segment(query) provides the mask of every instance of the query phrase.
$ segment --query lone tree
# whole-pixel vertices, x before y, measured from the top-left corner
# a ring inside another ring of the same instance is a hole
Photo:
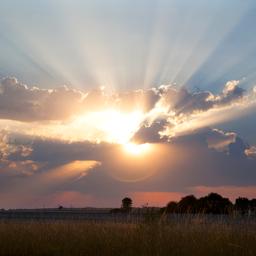
[[[126,197],[122,199],[122,207],[121,207],[123,211],[128,212],[132,209],[132,199],[128,197]]]

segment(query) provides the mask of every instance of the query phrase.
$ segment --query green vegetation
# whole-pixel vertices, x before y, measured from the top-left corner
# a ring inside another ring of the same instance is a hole
[[[102,255],[106,256],[111,255],[132,255],[130,256],[150,255],[154,256],[161,255],[175,255],[180,256],[184,255],[209,256],[227,256],[231,255],[244,256],[242,255],[254,256],[256,251],[256,222],[250,221],[245,219],[243,222],[205,221],[200,215],[188,221],[170,221],[166,222],[164,219],[156,220],[139,224],[118,223],[75,221],[6,221],[0,222],[0,255],[17,255],[21,256],[32,255],[70,255],[74,256],[79,255]]]

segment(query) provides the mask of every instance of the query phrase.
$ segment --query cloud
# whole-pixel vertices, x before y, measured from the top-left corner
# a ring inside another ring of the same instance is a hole
[[[101,199],[105,197],[112,202],[117,202],[123,194],[136,195],[137,201],[141,202],[147,199],[151,192],[156,196],[156,192],[162,193],[164,199],[173,195],[181,195],[187,192],[190,188],[204,185],[209,187],[226,186],[255,186],[256,174],[255,170],[256,161],[246,154],[247,145],[234,133],[209,128],[198,131],[192,134],[175,137],[170,141],[166,140],[159,143],[150,144],[153,150],[141,158],[127,154],[120,145],[108,143],[76,142],[71,143],[57,140],[38,139],[32,138],[32,149],[31,153],[23,157],[23,167],[21,160],[11,160],[12,154],[8,155],[9,168],[1,171],[1,179],[4,184],[1,188],[1,193],[10,193],[10,187],[13,187],[12,192],[14,196],[26,198],[26,193],[31,194],[36,198],[42,198],[43,202],[48,194],[65,193],[65,191],[73,191],[88,198]],[[13,173],[10,168],[18,170],[22,168],[29,171],[29,174]],[[37,170],[32,171],[27,167],[35,165]],[[159,204],[164,201],[159,199]],[[9,176],[5,175],[9,172]]]
[[[21,83],[15,78],[3,78],[0,83],[0,119],[9,119],[22,121],[29,122],[27,121],[50,120],[64,120],[72,115],[78,111],[83,97],[83,94],[79,91],[63,86],[56,89],[40,89],[36,87],[29,88],[28,86]]]
[[[227,82],[223,90],[222,94],[216,97],[215,101],[217,105],[223,105],[228,104],[235,101],[239,100],[244,96],[245,90],[238,86],[239,85],[239,81],[237,80],[233,80]]]
[[[58,120],[62,121],[77,115],[110,108],[117,108],[123,111],[127,111],[140,110],[147,111],[153,108],[159,97],[154,89],[142,90],[136,90],[124,93],[112,93],[108,94],[102,89],[96,89],[87,92],[70,88],[66,86],[62,86],[54,89],[40,89],[37,87],[29,87],[13,77],[2,78],[0,82],[0,118],[5,119],[16,120],[25,122],[51,120]]]
[[[16,159],[17,160],[21,160],[25,159],[31,154],[33,150],[30,144],[32,143],[28,142],[27,144],[24,140],[19,141],[19,136],[15,136],[15,135],[5,130],[1,130],[0,133],[0,161],[7,160],[12,160]]]
[[[3,178],[3,176],[8,177],[12,177],[16,176],[17,177],[26,176],[30,176],[32,175],[39,170],[40,166],[39,164],[33,161],[29,160],[26,160],[22,161],[5,161],[1,163],[1,173]]]
[[[251,158],[255,158],[256,160],[256,146],[252,146],[250,147],[245,150],[245,154],[249,157]]]
[[[255,95],[251,93],[246,94],[244,89],[239,87],[239,81],[234,80],[226,83],[225,87],[221,93],[215,95],[208,91],[190,92],[185,88],[179,88],[169,85],[160,86],[157,90],[160,98],[153,109],[146,114],[144,123],[141,124],[140,128],[135,135],[137,141],[144,141],[146,135],[149,139],[154,137],[154,141],[160,141],[162,137],[166,136],[171,138],[177,136],[187,133],[193,133],[195,130],[214,125],[236,118],[255,108],[256,102]]]
[[[234,162],[240,162],[239,166],[235,167],[234,172],[240,173],[240,164],[255,164],[255,162],[248,158],[248,149],[252,150],[237,134],[230,132],[225,132],[220,130],[207,128],[190,134],[176,137],[169,141],[167,137],[160,142],[150,144],[152,149],[143,157],[137,158],[126,153],[122,145],[110,143],[93,143],[89,141],[81,142],[67,142],[58,140],[36,139],[31,136],[31,149],[30,154],[23,157],[22,159],[32,161],[42,165],[43,170],[51,169],[75,161],[95,161],[102,164],[93,166],[103,171],[111,176],[119,175],[118,179],[122,176],[131,175],[135,175],[135,179],[141,175],[142,180],[156,173],[168,170],[176,169],[177,165],[181,164],[182,166],[187,163],[186,169],[192,168],[193,163],[197,164],[197,159],[205,156],[201,162],[208,166],[206,169],[211,168],[212,160],[216,157],[216,162],[213,166],[225,164],[223,166],[231,164]],[[7,160],[19,161],[19,158],[9,155]],[[149,158],[153,162],[150,166],[148,162]],[[208,164],[206,159],[211,158]],[[151,172],[151,168],[156,171]],[[238,156],[242,157],[241,160]]]
[[[150,89],[107,93],[103,88],[86,92],[64,87],[53,89],[30,88],[13,78],[6,78],[1,81],[0,89],[0,122],[3,129],[0,133],[0,193],[18,198],[42,198],[42,202],[52,195],[64,195],[69,190],[77,198],[86,197],[90,203],[96,200],[101,201],[105,198],[116,203],[119,195],[130,195],[134,192],[140,202],[152,193],[163,193],[161,197],[166,198],[170,195],[179,195],[185,193],[192,187],[245,186],[255,186],[256,174],[256,148],[248,144],[234,131],[219,129],[216,124],[231,117],[239,115],[244,111],[255,111],[255,93],[247,93],[239,87],[239,81],[229,81],[220,94],[214,94],[208,91],[190,92],[184,88],[179,88],[169,85]],[[123,134],[123,129],[127,128],[135,118],[129,111],[142,110],[129,132],[136,143],[149,143],[149,149],[145,154],[138,157],[127,152],[124,146],[117,141],[108,139],[110,135]]]
[[[132,139],[132,141],[134,141],[137,143],[155,143],[162,142],[160,141],[167,139],[165,138],[161,138],[161,134],[159,133],[164,130],[168,123],[167,120],[162,119],[160,120],[155,120],[152,124],[148,124],[146,121],[142,124],[140,128],[134,135]]]
[[[228,145],[228,151],[231,156],[239,158],[240,157],[245,158],[246,156],[246,151],[249,147],[250,146],[239,137],[236,137],[236,140]]]
[[[114,108],[125,112],[129,112],[139,110],[149,114],[156,113],[157,109],[163,107],[168,114],[173,113],[175,117],[187,115],[200,111],[206,111],[212,108],[228,105],[239,100],[243,99],[245,92],[239,85],[239,81],[228,81],[221,94],[214,95],[210,92],[206,91],[196,92],[190,92],[185,88],[180,88],[170,85],[164,85],[156,88],[141,90],[133,90],[125,92],[117,92],[107,93],[103,88],[89,91],[76,90],[66,86],[62,86],[54,89],[40,89],[36,87],[30,87],[20,82],[15,78],[11,77],[7,77],[0,80],[0,118],[28,122],[34,121],[55,120],[63,121],[75,116],[95,111]]]
[[[161,96],[160,104],[164,106],[168,107],[169,112],[172,111],[176,114],[175,115],[192,113],[193,111],[200,110],[206,110],[212,107],[213,105],[212,101],[210,100],[212,95],[211,93],[206,91],[206,92],[191,93],[185,88],[177,88],[171,85],[168,85],[164,86],[160,86],[159,91],[159,93]]]
[[[161,104],[168,107],[169,111],[174,111],[175,115],[186,114],[190,114],[194,112],[203,111],[209,110],[214,107],[218,107],[230,104],[243,98],[245,90],[239,87],[239,81],[234,80],[232,81],[228,81],[223,89],[222,93],[215,95],[208,91],[190,92],[185,88],[177,88],[171,85],[159,86],[158,92],[161,96]]]
[[[235,142],[237,138],[237,134],[233,132],[225,132],[221,130],[217,129],[212,129],[209,131],[209,135],[207,137],[208,148],[212,148],[218,151],[227,151],[230,144]]]
[[[31,155],[33,149],[32,149],[31,145],[27,144],[23,144],[17,143],[14,139],[13,141],[12,135],[7,132],[3,130],[4,131],[0,131],[0,161],[1,175],[6,177],[11,176],[23,176],[31,175],[38,170],[40,165],[34,161],[27,158]]]

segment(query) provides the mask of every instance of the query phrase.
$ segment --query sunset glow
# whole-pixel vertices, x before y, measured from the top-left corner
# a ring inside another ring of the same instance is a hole
[[[239,194],[250,197],[256,185],[256,138],[255,134],[256,120],[256,22],[256,1],[224,0],[209,1],[197,0],[119,0],[64,0],[24,1],[0,1],[0,194],[1,208],[22,207],[41,207],[46,200],[47,206],[57,206],[53,195],[60,195],[63,204],[75,195],[82,206],[99,206],[103,202],[107,206],[120,205],[120,197],[128,195],[140,198],[140,204],[152,197],[153,202],[163,202],[173,195],[183,195],[206,187],[210,189],[238,187]]]
[[[124,144],[128,142],[133,135],[139,128],[139,126],[143,119],[143,113],[140,111],[126,113],[113,109],[105,110],[94,112],[89,113],[82,116],[78,116],[70,125],[76,129],[79,134],[86,133],[86,128],[90,127],[94,130],[95,134],[95,138],[98,138],[101,142],[101,140],[113,143]]]
[[[147,143],[143,144],[127,143],[128,144],[124,144],[124,148],[127,153],[137,156],[141,156],[142,155],[147,154],[152,146],[151,145]]]

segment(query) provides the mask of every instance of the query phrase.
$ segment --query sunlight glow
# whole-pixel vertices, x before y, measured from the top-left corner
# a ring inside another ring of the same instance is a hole
[[[104,110],[105,111],[93,112],[89,113],[83,116],[81,116],[74,120],[72,126],[80,129],[80,133],[84,133],[83,127],[88,127],[88,125],[97,130],[98,135],[97,136],[99,140],[103,140],[112,143],[124,144],[129,142],[134,133],[139,129],[139,126],[142,121],[144,117],[143,113],[140,111],[136,111],[128,113],[121,112],[114,109]]]
[[[100,165],[100,162],[99,162],[92,160],[90,160],[85,161],[73,161],[69,163],[65,164],[49,170],[49,172],[41,175],[41,180],[45,180],[47,183],[56,181],[61,182],[69,180],[76,180],[80,179],[85,176],[86,176],[88,171]]]
[[[33,123],[29,123],[12,120],[0,120],[0,125],[3,127],[8,127],[8,129],[17,132],[21,132],[27,135],[38,136],[63,140],[72,141],[72,142],[79,141],[106,142],[110,143],[123,144],[121,145],[128,143],[133,136],[140,127],[141,122],[144,120],[145,116],[142,111],[125,112],[115,109],[106,109],[101,111],[85,113],[83,115],[79,115],[68,121],[64,122],[55,121],[42,123],[35,122]]]
[[[128,153],[133,155],[138,156],[142,155],[148,152],[150,148],[150,144],[147,143],[143,144],[127,143],[128,144],[124,144],[124,150]]]

